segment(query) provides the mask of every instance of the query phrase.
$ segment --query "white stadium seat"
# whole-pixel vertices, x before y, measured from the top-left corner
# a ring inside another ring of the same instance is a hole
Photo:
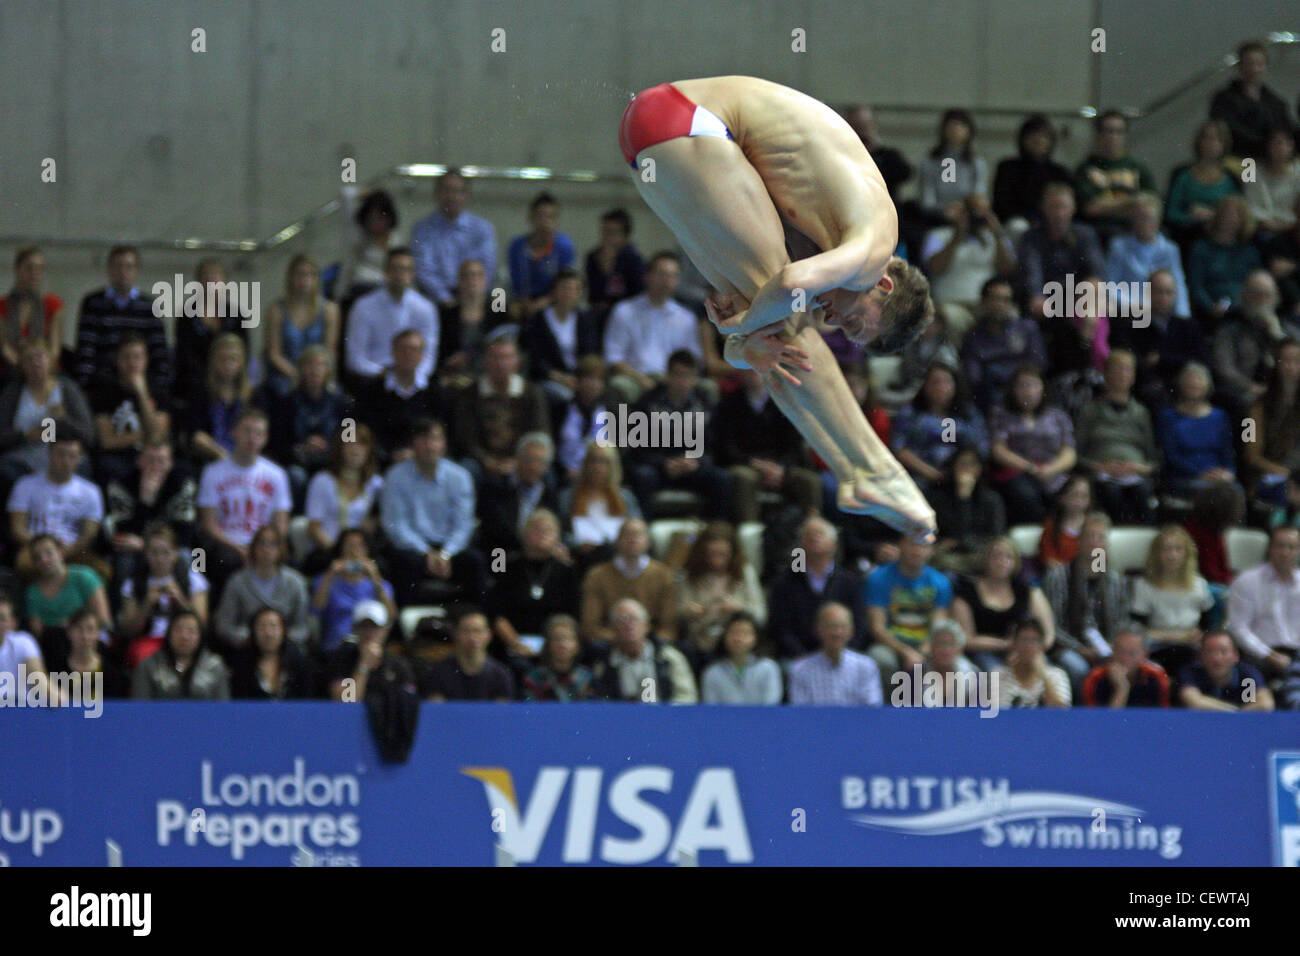
[[[408,642],[413,638],[420,622],[427,617],[445,619],[446,613],[444,608],[433,605],[411,605],[401,610],[399,614],[399,626],[401,639]]]
[[[664,489],[654,493],[647,510],[647,517],[661,516],[663,520],[699,512],[704,507],[704,499],[699,495],[691,491],[674,489]]]
[[[653,557],[661,561],[665,559],[673,535],[680,531],[693,536],[703,527],[703,522],[698,519],[688,518],[674,518],[653,521],[649,526],[651,553]]]
[[[740,525],[738,532],[738,537],[740,548],[748,563],[754,568],[755,572],[761,580],[763,576],[763,546],[762,548],[764,526],[763,522],[747,522]]]
[[[1242,528],[1231,528],[1227,530],[1226,547],[1230,569],[1236,574],[1252,568],[1263,562],[1267,549],[1269,537],[1267,533],[1256,529]]]
[[[291,559],[295,565],[299,564],[313,551],[313,543],[308,530],[310,519],[305,516],[292,517],[289,523],[288,534],[288,542]]]
[[[1123,526],[1114,528],[1110,532],[1107,553],[1110,570],[1122,575],[1136,572],[1140,573],[1145,567],[1150,544],[1158,534],[1158,529],[1146,527],[1137,527]]]
[[[1035,525],[1019,525],[1011,529],[1009,533],[1021,556],[1025,558],[1033,557],[1037,552],[1042,532],[1041,526]]]
[[[882,356],[872,355],[869,360],[869,365],[871,376],[878,390],[891,390],[895,384],[901,364],[901,357],[896,355]]]

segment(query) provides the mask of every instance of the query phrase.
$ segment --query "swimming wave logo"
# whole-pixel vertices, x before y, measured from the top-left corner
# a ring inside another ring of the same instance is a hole
[[[1275,751],[1270,754],[1270,799],[1273,830],[1274,865],[1287,867],[1300,867],[1300,751]]]
[[[1277,774],[1278,781],[1281,786],[1295,797],[1296,806],[1300,810],[1300,760],[1285,764],[1279,764],[1280,768]]]
[[[1032,818],[1095,817],[1099,809],[1108,816],[1140,821],[1144,811],[1129,805],[1064,793],[1030,791],[1011,795],[997,800],[971,801],[935,811],[906,817],[865,814],[850,815],[849,820],[859,826],[915,835],[941,836],[981,829],[991,824],[999,824]]]

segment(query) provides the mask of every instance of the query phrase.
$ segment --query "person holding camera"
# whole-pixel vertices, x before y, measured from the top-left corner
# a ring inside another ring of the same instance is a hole
[[[951,202],[944,213],[949,223],[927,231],[921,252],[921,261],[931,283],[931,295],[938,310],[944,314],[952,337],[958,341],[973,322],[983,285],[991,278],[1014,276],[1017,264],[1014,243],[984,196],[975,192],[962,200]]]
[[[209,584],[205,575],[196,570],[189,554],[180,550],[175,529],[164,521],[156,520],[146,528],[142,537],[142,552],[144,559],[120,585],[120,609],[117,620],[118,634],[126,650],[126,663],[132,669],[163,645],[170,618],[181,611],[193,612],[202,627],[206,627],[209,614]]]
[[[353,620],[353,611],[364,601],[377,601],[385,607],[389,621],[398,615],[392,585],[383,578],[376,563],[370,556],[368,541],[362,528],[351,528],[342,530],[337,541],[333,560],[326,571],[316,581],[313,593],[312,609],[319,619],[322,649],[328,651],[339,645],[349,633]]]

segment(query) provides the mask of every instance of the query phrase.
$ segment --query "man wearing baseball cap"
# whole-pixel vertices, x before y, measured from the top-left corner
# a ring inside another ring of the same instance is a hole
[[[414,676],[408,661],[386,653],[385,649],[389,628],[389,616],[386,606],[377,600],[370,599],[359,602],[355,607],[352,616],[352,633],[342,641],[331,656],[329,669],[331,697],[336,700],[352,702],[364,699],[369,682],[376,672],[382,672],[385,679],[414,684]]]

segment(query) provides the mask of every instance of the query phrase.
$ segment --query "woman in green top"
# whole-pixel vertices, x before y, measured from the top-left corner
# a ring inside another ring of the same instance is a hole
[[[74,613],[86,606],[97,615],[103,627],[111,621],[104,583],[96,572],[86,566],[65,564],[61,547],[55,538],[46,534],[36,535],[30,544],[37,578],[25,591],[25,605],[31,633],[39,637],[46,627],[64,627]]]
[[[1205,235],[1219,200],[1225,196],[1239,193],[1241,188],[1236,176],[1230,172],[1225,160],[1229,144],[1229,131],[1221,120],[1207,120],[1198,128],[1194,141],[1195,162],[1179,170],[1172,177],[1166,207],[1166,221],[1179,241],[1184,242]]]
[[[1186,280],[1194,317],[1208,317],[1215,321],[1222,319],[1231,305],[1239,305],[1242,285],[1249,273],[1261,266],[1259,252],[1251,240],[1254,225],[1242,196],[1230,195],[1219,200],[1205,237],[1194,241],[1186,260]]]

